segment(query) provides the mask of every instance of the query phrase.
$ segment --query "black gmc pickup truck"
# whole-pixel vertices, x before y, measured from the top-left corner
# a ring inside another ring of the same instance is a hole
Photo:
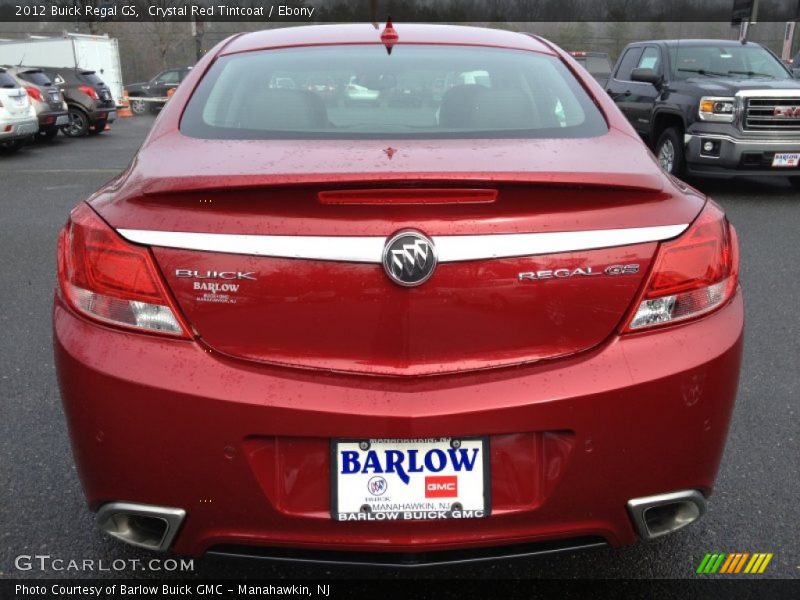
[[[757,43],[722,40],[661,40],[629,44],[622,52],[605,89],[648,143],[664,169],[677,176],[729,177],[743,175],[788,176],[793,185],[800,187],[800,81],[793,79],[792,72],[771,52]]]

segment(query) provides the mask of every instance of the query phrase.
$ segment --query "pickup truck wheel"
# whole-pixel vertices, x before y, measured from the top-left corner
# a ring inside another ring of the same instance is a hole
[[[147,110],[146,101],[140,100],[134,98],[130,98],[130,107],[133,114],[138,115],[144,114]]]
[[[683,147],[680,134],[677,128],[672,127],[665,130],[660,136],[656,145],[655,152],[656,156],[661,167],[667,172],[678,177],[682,176],[685,168],[685,160]]]

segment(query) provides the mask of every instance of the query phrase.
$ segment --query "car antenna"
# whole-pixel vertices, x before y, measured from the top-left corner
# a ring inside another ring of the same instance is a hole
[[[381,34],[380,38],[386,49],[388,55],[391,55],[393,47],[397,43],[399,36],[396,30],[394,29],[391,17],[389,14],[384,28]]]

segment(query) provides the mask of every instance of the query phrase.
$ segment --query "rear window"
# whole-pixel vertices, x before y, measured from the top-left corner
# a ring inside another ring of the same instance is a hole
[[[257,51],[223,57],[216,61],[195,90],[182,119],[181,130],[186,135],[206,139],[310,139],[519,137],[528,138],[593,137],[607,132],[607,124],[590,97],[558,58],[527,51],[453,46],[397,45],[389,55],[382,45],[357,45]]]
[[[53,85],[49,77],[41,71],[36,71],[23,71],[18,73],[19,77],[24,80],[39,86],[48,86]]]
[[[96,87],[104,86],[105,85],[103,81],[95,72],[91,71],[81,72],[78,77],[84,82]]]
[[[590,56],[585,59],[585,67],[591,74],[598,75],[610,75],[611,67],[609,60],[604,57],[596,57]]]
[[[0,71],[0,87],[5,88],[15,88],[19,86],[14,79],[4,71]]]

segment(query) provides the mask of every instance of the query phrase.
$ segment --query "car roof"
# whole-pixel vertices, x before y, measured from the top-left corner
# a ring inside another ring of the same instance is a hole
[[[335,24],[278,28],[242,34],[230,41],[221,51],[223,55],[276,47],[345,44],[362,44],[379,43],[383,25],[376,30],[372,24]],[[398,45],[405,43],[427,43],[436,44],[488,46],[515,49],[524,49],[549,54],[554,54],[552,49],[537,39],[527,34],[498,29],[434,24],[417,24],[395,23],[394,27],[398,35]]]
[[[721,46],[732,47],[745,45],[748,46],[760,46],[760,44],[753,42],[747,42],[743,44],[737,40],[714,39],[667,39],[663,40],[656,40],[640,41],[630,45],[662,44],[669,46],[681,46],[685,45],[700,46],[713,46],[717,47]]]

